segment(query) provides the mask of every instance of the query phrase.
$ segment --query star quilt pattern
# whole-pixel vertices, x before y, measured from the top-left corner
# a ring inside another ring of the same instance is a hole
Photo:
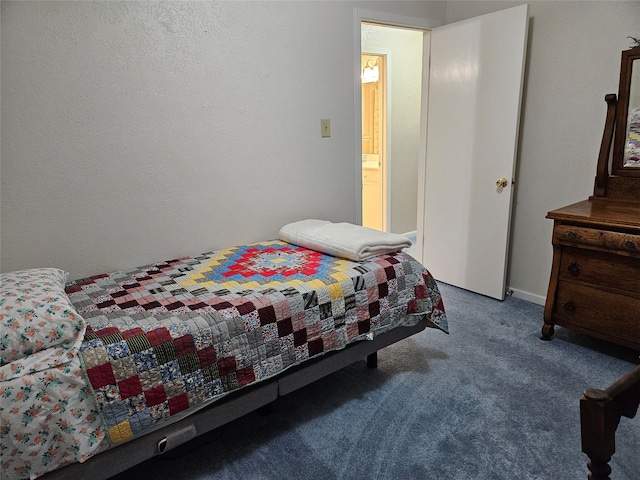
[[[447,331],[447,319],[437,285],[427,270],[410,256],[401,252],[380,256],[364,262],[353,262],[275,240],[157,263],[125,272],[113,272],[67,283],[66,293],[89,326],[80,350],[83,367],[112,443],[122,443],[160,422],[187,409],[212,401],[247,385],[273,377],[293,365],[398,326],[413,323],[416,316],[427,317],[431,326]]]

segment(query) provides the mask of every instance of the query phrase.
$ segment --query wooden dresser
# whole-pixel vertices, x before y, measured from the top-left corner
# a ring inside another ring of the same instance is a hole
[[[619,93],[606,95],[607,111],[604,131],[597,165],[593,196],[586,200],[549,212],[547,217],[554,221],[552,244],[553,248],[552,268],[545,306],[542,339],[550,339],[554,332],[554,325],[560,325],[640,351],[640,148],[640,121],[640,46],[622,52]]]
[[[544,314],[543,338],[551,338],[554,324],[566,327],[628,347],[640,350],[640,204],[628,203],[593,197],[587,200],[550,212],[546,217],[554,220],[553,239],[553,265]]]

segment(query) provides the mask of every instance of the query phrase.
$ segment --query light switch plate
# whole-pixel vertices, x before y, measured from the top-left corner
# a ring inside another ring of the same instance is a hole
[[[330,125],[330,119],[321,119],[321,137],[326,138],[324,137],[329,137],[331,136]]]

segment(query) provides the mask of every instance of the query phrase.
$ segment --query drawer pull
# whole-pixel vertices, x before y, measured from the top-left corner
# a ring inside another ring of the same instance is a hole
[[[564,310],[568,312],[574,312],[575,310],[575,306],[573,302],[574,301],[568,300],[564,305]]]
[[[568,267],[568,271],[571,275],[576,276],[577,276],[580,274],[580,270],[578,264],[575,262],[571,262]]]
[[[627,240],[624,245],[627,249],[634,250],[635,250],[636,247],[633,241],[629,240]]]
[[[568,231],[568,236],[569,240],[576,240],[577,238],[577,236],[576,232],[572,231],[570,231],[569,233]]]

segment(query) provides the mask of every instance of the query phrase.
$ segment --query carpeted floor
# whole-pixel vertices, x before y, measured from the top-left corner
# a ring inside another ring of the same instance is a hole
[[[605,388],[638,363],[638,354],[558,327],[552,342],[539,341],[543,307],[511,297],[501,302],[446,285],[441,286],[452,334],[448,335],[429,329],[379,352],[379,368],[367,369],[364,360],[273,403],[270,414],[254,413],[113,478],[119,480],[153,478],[190,479],[422,479],[543,479],[587,479],[586,456],[580,452],[579,397],[586,388]],[[631,419],[623,419],[618,430],[617,451],[612,460],[612,480],[640,480],[640,416]]]

